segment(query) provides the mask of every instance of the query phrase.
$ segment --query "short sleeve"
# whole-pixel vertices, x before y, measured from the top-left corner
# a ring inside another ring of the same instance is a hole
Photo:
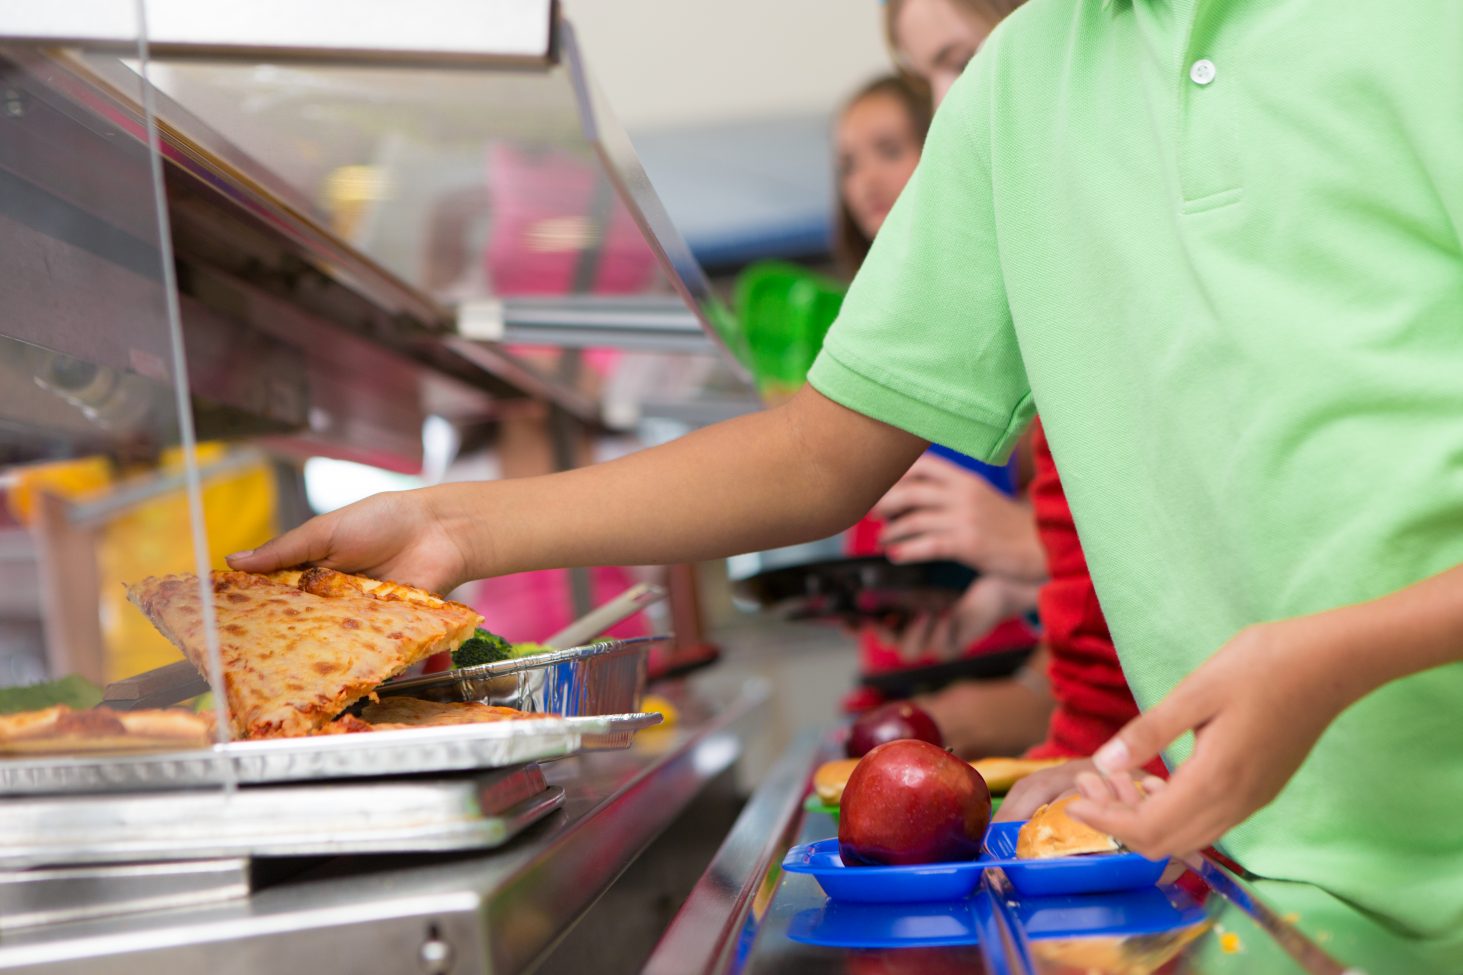
[[[977,57],[952,89],[935,117],[918,168],[885,221],[808,376],[818,392],[856,411],[989,462],[1003,463],[1034,411],[1006,296],[994,222],[989,164],[988,57]]]

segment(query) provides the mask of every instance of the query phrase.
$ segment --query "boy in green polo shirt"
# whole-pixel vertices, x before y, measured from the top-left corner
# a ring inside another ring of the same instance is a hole
[[[997,30],[940,109],[918,172],[889,217],[804,390],[790,403],[600,467],[539,479],[446,487],[375,498],[316,520],[233,563],[252,571],[312,560],[443,589],[465,578],[556,565],[678,562],[829,535],[857,519],[932,440],[999,463],[1039,405],[1125,670],[1145,714],[1098,756],[1115,785],[1086,781],[1085,817],[1145,853],[1176,852],[1214,842],[1256,874],[1313,883],[1410,931],[1441,937],[1463,925],[1463,396],[1463,57],[1463,3],[1421,0],[1386,8],[1308,0],[1032,0]],[[1178,769],[1169,785],[1140,800],[1120,776],[1161,749]]]

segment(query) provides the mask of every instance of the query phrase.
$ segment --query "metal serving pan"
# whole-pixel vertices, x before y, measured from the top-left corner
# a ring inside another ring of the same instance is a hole
[[[277,786],[249,789],[14,799],[0,805],[0,867],[13,868],[60,865],[193,860],[235,857],[271,857],[443,851],[496,847],[563,803],[563,789],[549,786],[537,764],[441,780]],[[11,874],[18,883],[27,875]]]
[[[621,714],[586,717],[559,717],[315,737],[232,742],[188,751],[76,757],[54,756],[0,760],[0,795],[97,793],[148,790],[184,790],[233,782],[245,785],[311,780],[350,779],[506,767],[533,761],[563,757],[586,748],[626,748],[634,732],[662,721],[659,714]]]
[[[569,716],[582,716],[635,713],[646,683],[647,660],[651,647],[671,639],[667,636],[651,636],[612,641],[447,671],[422,677],[388,682],[377,689],[378,696],[405,696],[443,702],[474,702],[512,707],[522,710]]]

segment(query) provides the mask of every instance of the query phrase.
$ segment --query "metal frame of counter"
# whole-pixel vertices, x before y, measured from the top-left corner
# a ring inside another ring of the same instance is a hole
[[[470,855],[357,857],[264,867],[299,871],[272,884],[262,882],[253,897],[221,904],[58,925],[7,935],[0,945],[0,970],[98,975],[146,970],[170,972],[424,972],[433,975],[518,972],[534,965],[713,779],[730,769],[743,752],[743,740],[758,729],[769,689],[758,681],[731,686],[708,679],[667,692],[682,714],[677,726],[642,733],[628,751],[584,754],[545,767],[549,783],[566,789],[565,807],[503,849]]]
[[[342,98],[333,115],[374,114],[392,97],[410,101],[408,80],[439,79],[421,97],[428,106],[469,79],[508,86],[494,98],[463,96],[462,114],[479,118],[482,104],[513,104],[530,78],[557,124],[517,125],[513,115],[485,119],[479,141],[541,151],[551,145],[605,184],[599,208],[573,214],[580,281],[573,295],[530,300],[536,318],[552,320],[557,338],[717,356],[739,395],[750,389],[744,351],[729,344],[723,308],[585,67],[573,27],[554,0],[427,0],[405,17],[386,0],[320,0],[307,6],[267,0],[220,11],[183,0],[111,1],[0,10],[0,115],[7,127],[0,154],[0,240],[48,273],[30,273],[17,261],[0,342],[44,349],[46,365],[63,372],[99,368],[138,402],[169,402],[174,385],[187,377],[201,438],[271,437],[272,450],[302,455],[328,454],[414,474],[421,462],[420,425],[429,414],[468,424],[498,416],[500,402],[526,397],[547,402],[585,426],[602,426],[604,405],[565,376],[507,350],[503,297],[484,284],[467,304],[419,271],[426,259],[350,235],[313,188],[319,179],[288,178],[288,160],[323,151],[291,140],[250,144],[247,121],[216,110],[219,103],[273,102],[241,82],[191,98],[159,81],[171,72],[255,68],[267,76],[287,65],[302,90],[356,90],[307,75],[346,72],[366,93]],[[29,438],[49,437],[77,454],[113,447],[121,436],[55,405],[27,376],[0,386],[0,410],[10,422],[46,420]],[[590,293],[615,205],[643,238],[648,294],[637,299]],[[174,327],[186,335],[188,355],[166,375],[150,350]],[[382,166],[373,156],[343,151],[333,172]],[[331,132],[343,145],[380,135],[368,127]],[[89,342],[102,319],[128,341]],[[118,317],[119,294],[143,309]],[[171,429],[132,431],[172,443]],[[452,153],[427,139],[445,168]],[[383,226],[402,222],[383,212]]]

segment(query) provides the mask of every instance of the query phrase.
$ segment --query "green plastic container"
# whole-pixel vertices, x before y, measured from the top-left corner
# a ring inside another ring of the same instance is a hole
[[[841,283],[788,262],[767,261],[748,266],[737,279],[735,290],[736,316],[750,353],[750,365],[764,397],[786,396],[801,387],[830,327],[840,310],[845,290]]]

